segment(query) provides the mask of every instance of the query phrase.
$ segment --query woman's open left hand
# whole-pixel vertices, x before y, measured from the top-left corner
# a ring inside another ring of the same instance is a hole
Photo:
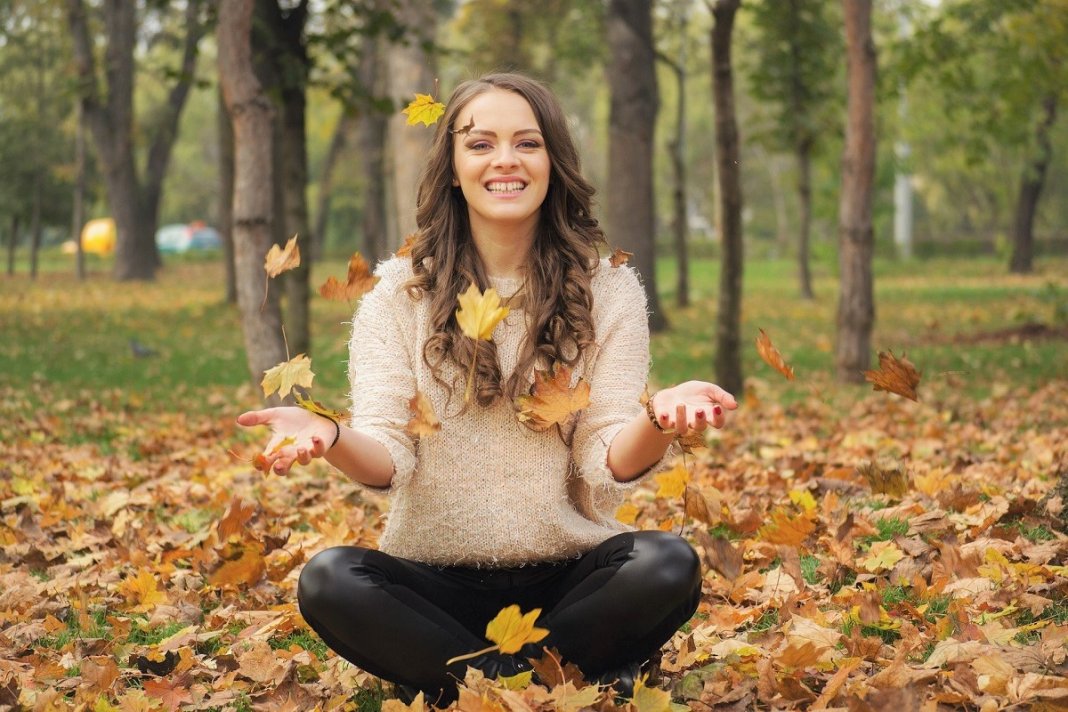
[[[302,408],[290,406],[271,408],[243,413],[237,419],[238,424],[247,427],[266,425],[271,428],[271,437],[263,452],[267,467],[279,474],[285,474],[295,464],[307,465],[314,458],[323,456],[333,441],[337,431],[334,424],[329,420]]]
[[[653,395],[653,410],[662,428],[673,430],[682,437],[690,431],[700,432],[710,425],[715,428],[722,428],[726,421],[726,411],[735,409],[739,406],[733,395],[714,384],[701,381],[688,381],[660,391]]]

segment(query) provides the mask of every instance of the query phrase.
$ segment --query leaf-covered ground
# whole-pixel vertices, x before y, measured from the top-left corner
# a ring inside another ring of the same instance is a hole
[[[1068,262],[1060,259],[1041,276],[1010,277],[994,262],[880,264],[876,348],[904,351],[923,373],[918,403],[862,386],[835,386],[830,379],[834,300],[795,301],[791,265],[754,263],[748,273],[744,328],[750,340],[764,327],[799,377],[790,383],[759,361],[753,340],[745,345],[746,392],[728,427],[675,470],[649,480],[617,515],[641,527],[678,531],[695,543],[706,565],[700,611],[664,649],[659,665],[632,702],[558,679],[553,665],[541,666],[541,683],[515,689],[471,676],[459,704],[465,710],[611,709],[628,705],[642,712],[682,705],[697,709],[1051,709],[1068,707],[1068,538],[1058,531],[1065,502],[1050,493],[1068,471],[1068,369],[1064,357]],[[232,419],[259,399],[245,379],[236,315],[219,301],[217,265],[182,264],[151,285],[115,285],[100,277],[74,287],[63,274],[0,282],[0,603],[0,710],[395,709],[392,689],[335,657],[306,627],[294,607],[294,586],[302,562],[327,545],[376,542],[389,504],[322,465],[268,477],[251,466],[263,435],[238,430]],[[670,314],[678,328],[654,339],[656,378],[664,383],[709,375],[715,265],[695,263],[696,307]],[[344,406],[344,325],[352,306],[315,299],[315,397],[334,407]],[[344,272],[341,263],[320,267],[330,274]],[[834,294],[824,275],[816,291]]]
[[[1053,707],[1068,701],[1065,657],[1068,640],[1068,543],[1039,501],[1068,466],[1068,382],[1056,381],[1032,390],[1001,389],[981,402],[946,395],[915,403],[881,393],[865,393],[847,410],[816,400],[784,408],[751,392],[729,427],[686,464],[688,477],[650,479],[621,513],[642,527],[670,529],[689,536],[706,560],[703,601],[696,616],[666,647],[654,685],[695,709],[816,708],[876,709]],[[375,543],[388,503],[319,466],[267,478],[225,450],[247,457],[254,451],[226,417],[155,413],[112,404],[98,393],[58,399],[49,415],[18,407],[25,394],[6,392],[0,456],[8,475],[0,483],[0,705],[38,709],[369,709],[392,691],[333,656],[303,624],[294,606],[294,585],[301,563],[322,547],[348,542]],[[512,690],[472,678],[464,709],[543,709],[615,704],[608,698],[563,685]],[[646,690],[638,708],[663,708],[667,698]]]

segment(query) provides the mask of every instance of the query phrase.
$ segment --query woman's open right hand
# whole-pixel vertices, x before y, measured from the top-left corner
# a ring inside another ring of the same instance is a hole
[[[286,474],[295,462],[306,466],[313,458],[322,457],[334,442],[338,431],[331,420],[299,407],[286,406],[246,412],[238,416],[237,421],[239,425],[247,427],[266,425],[271,428],[271,437],[263,451],[266,468],[280,474]]]

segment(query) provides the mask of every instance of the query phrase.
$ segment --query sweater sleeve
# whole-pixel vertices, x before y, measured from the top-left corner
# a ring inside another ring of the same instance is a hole
[[[354,317],[349,348],[349,377],[351,389],[351,427],[381,443],[388,451],[393,461],[394,471],[391,487],[397,487],[410,480],[416,464],[416,442],[406,431],[409,415],[408,402],[416,391],[411,346],[413,312],[410,300],[402,286],[410,269],[404,261],[395,258],[379,265],[375,273],[381,279],[372,291],[364,295]]]
[[[590,384],[590,406],[580,414],[574,435],[573,455],[580,477],[585,480],[596,509],[610,517],[605,507],[613,507],[648,473],[661,469],[678,454],[677,444],[672,443],[662,459],[639,477],[624,483],[616,480],[607,464],[608,447],[620,430],[642,411],[641,397],[647,383],[650,361],[647,305],[644,290],[634,270],[625,266],[612,268],[602,261],[599,288],[594,291],[595,307],[601,312],[596,324],[597,347],[593,368],[587,379]]]

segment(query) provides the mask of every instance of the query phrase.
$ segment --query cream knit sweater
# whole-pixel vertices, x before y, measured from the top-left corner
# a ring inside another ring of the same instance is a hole
[[[634,483],[617,483],[606,465],[608,447],[617,432],[641,410],[640,399],[648,375],[649,347],[645,292],[630,267],[613,268],[603,259],[592,280],[594,328],[597,347],[584,368],[580,363],[574,373],[591,383],[590,404],[578,417],[570,448],[553,429],[538,434],[518,422],[511,404],[501,399],[488,409],[473,404],[460,415],[466,371],[447,366],[443,374],[447,382],[458,376],[451,403],[422,359],[422,346],[429,333],[429,298],[412,301],[402,287],[413,275],[410,258],[392,258],[377,267],[380,282],[363,299],[354,318],[350,347],[349,375],[352,386],[352,427],[382,443],[392,456],[395,471],[391,487],[392,503],[379,549],[392,555],[432,564],[502,567],[578,556],[624,528],[613,514]],[[504,379],[514,370],[525,328],[523,310],[515,308],[492,332]],[[429,398],[443,426],[433,436],[414,438],[405,431],[410,417],[408,402],[418,389]],[[492,284],[503,298],[514,294],[518,281],[495,279]],[[672,447],[661,463],[675,455]]]

